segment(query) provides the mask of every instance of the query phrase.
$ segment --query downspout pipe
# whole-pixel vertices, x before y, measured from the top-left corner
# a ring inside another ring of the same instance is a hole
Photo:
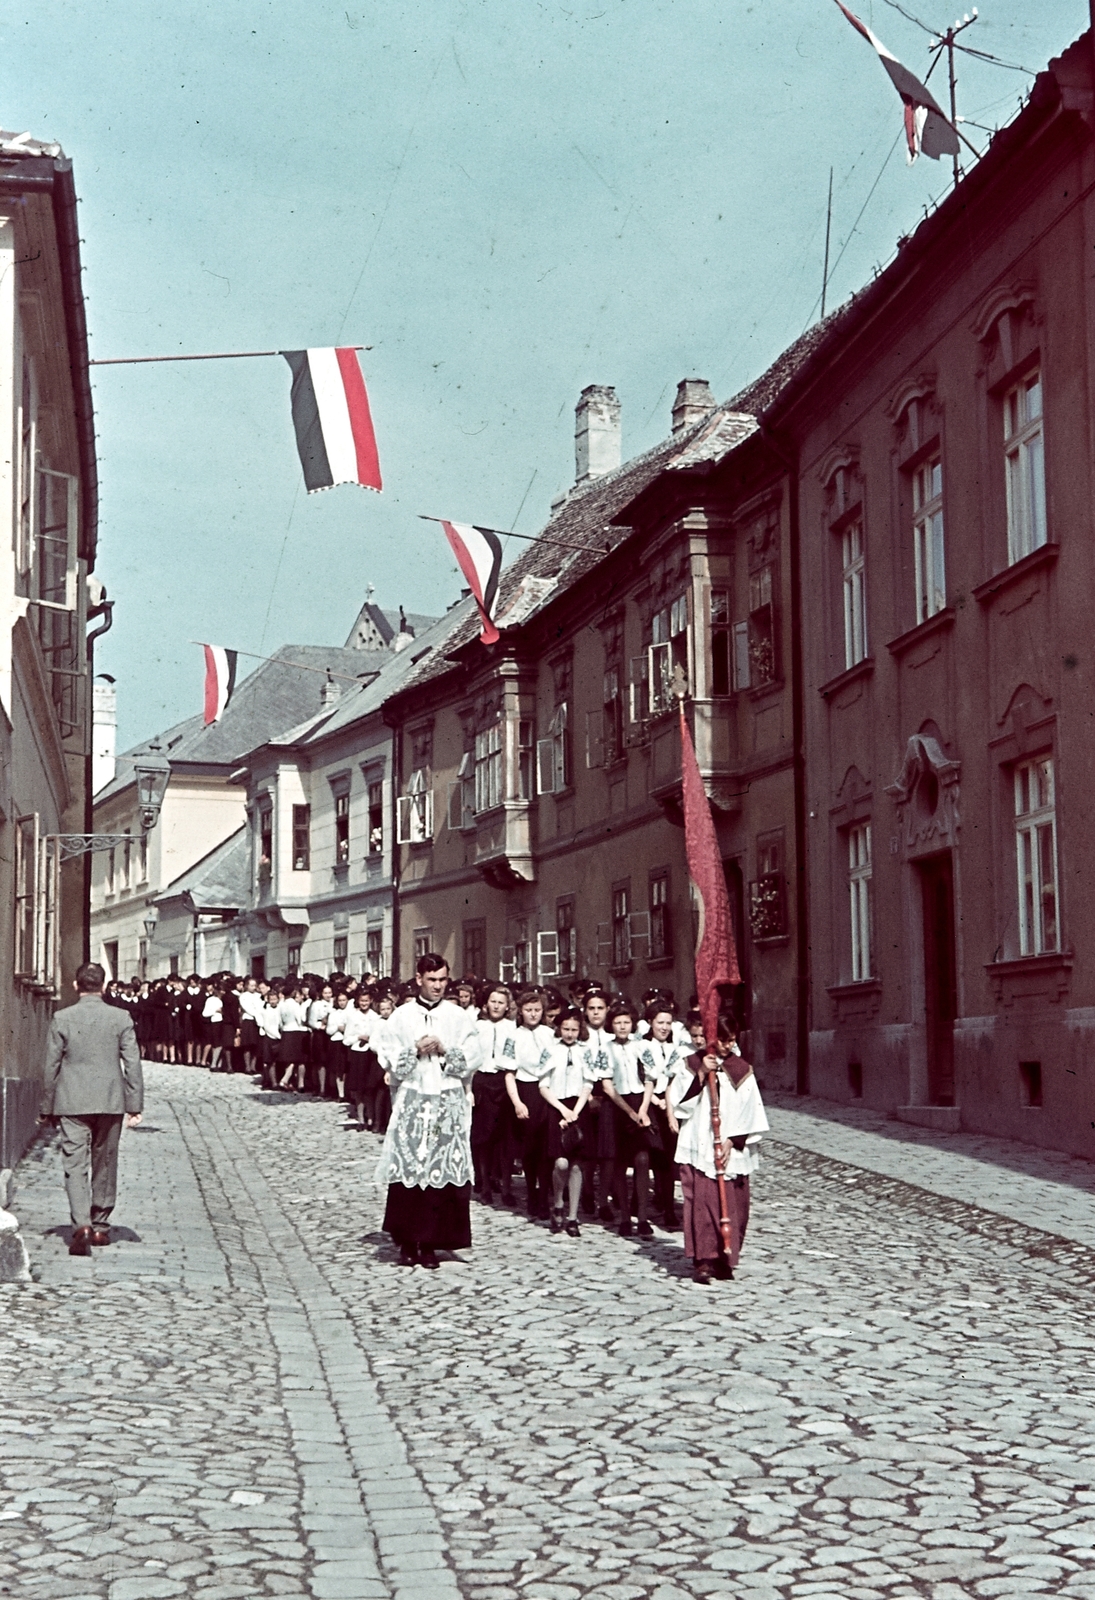
[[[791,613],[791,669],[795,870],[794,876],[795,944],[796,1094],[808,1095],[810,1091],[810,998],[811,992],[810,945],[807,856],[808,851],[804,673],[802,635],[801,508],[799,453],[794,443],[780,436],[761,418],[760,427],[763,438],[786,469],[789,488],[788,522],[789,526]]]
[[[101,624],[86,634],[87,676],[89,691],[94,687],[94,641],[112,629],[114,602],[104,597],[99,604],[89,609],[89,619],[98,615],[102,616]],[[91,961],[91,907],[93,855],[86,851],[83,857],[83,892],[85,912],[83,928],[83,959],[85,963]],[[84,814],[84,831],[89,834],[94,833],[93,764],[93,723],[84,757],[85,787]]]

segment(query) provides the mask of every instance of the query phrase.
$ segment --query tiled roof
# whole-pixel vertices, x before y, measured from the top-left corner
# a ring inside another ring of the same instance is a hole
[[[159,902],[187,896],[196,911],[240,910],[247,904],[250,887],[250,843],[244,825],[170,884],[156,898]]]
[[[769,369],[734,398],[714,408],[708,415],[608,474],[574,486],[555,509],[539,535],[501,574],[499,603],[495,612],[501,629],[506,627],[506,611],[513,605],[516,625],[521,625],[546,604],[593,572],[606,556],[632,535],[631,526],[613,522],[663,471],[710,465],[724,458],[757,431],[757,417],[807,361],[822,338],[844,313],[841,309],[801,337],[778,357]],[[401,686],[411,690],[452,670],[454,653],[475,639],[479,626],[477,614],[470,606],[466,617]],[[529,579],[550,580],[539,599],[529,593]]]
[[[95,796],[96,804],[127,787],[133,780],[133,758],[155,751],[168,756],[173,764],[236,766],[248,752],[286,730],[314,717],[319,712],[325,669],[349,688],[364,676],[374,678],[393,658],[389,651],[369,652],[336,647],[285,645],[238,684],[223,719],[207,728],[200,713],[132,747],[118,757],[118,771],[113,781]]]

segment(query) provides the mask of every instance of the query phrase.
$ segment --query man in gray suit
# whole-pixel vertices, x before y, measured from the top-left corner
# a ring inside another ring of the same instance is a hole
[[[101,965],[87,962],[76,971],[75,986],[79,996],[77,1003],[55,1013],[49,1036],[41,1117],[59,1119],[63,1168],[74,1233],[69,1250],[70,1255],[91,1256],[93,1246],[111,1243],[107,1224],[116,1200],[118,1151],[123,1117],[130,1128],[140,1123],[143,1106],[142,1064],[130,1013],[104,1002],[105,971]]]

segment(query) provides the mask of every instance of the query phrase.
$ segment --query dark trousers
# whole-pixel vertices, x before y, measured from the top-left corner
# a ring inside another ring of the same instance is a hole
[[[60,1117],[61,1150],[65,1183],[74,1228],[106,1224],[112,1212],[116,1201],[118,1151],[123,1118],[122,1114],[85,1114]]]

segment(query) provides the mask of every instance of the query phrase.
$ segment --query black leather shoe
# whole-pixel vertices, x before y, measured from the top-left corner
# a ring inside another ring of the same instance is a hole
[[[577,1219],[569,1219],[565,1225],[565,1231],[568,1236],[575,1238],[580,1237],[580,1229]]]
[[[706,1263],[697,1262],[693,1268],[693,1281],[699,1284],[705,1285],[709,1285],[711,1281],[711,1275]]]
[[[94,1246],[106,1246],[111,1243],[111,1239],[109,1231],[106,1227],[97,1227],[93,1226],[91,1233],[91,1244]]]
[[[638,1222],[636,1231],[639,1237],[646,1238],[653,1238],[653,1229],[648,1220],[644,1220]]]
[[[557,1234],[563,1231],[564,1219],[562,1210],[553,1211],[550,1220],[550,1230],[552,1234]]]
[[[716,1279],[723,1280],[732,1280],[734,1275],[728,1259],[721,1253],[715,1264],[713,1275]]]
[[[89,1225],[74,1230],[68,1253],[72,1256],[92,1256],[92,1246],[93,1230]]]
[[[618,1231],[621,1237],[631,1237],[633,1231],[630,1219],[626,1219],[620,1223]]]
[[[419,1257],[417,1248],[412,1246],[403,1246],[400,1250],[400,1264],[406,1266],[412,1267],[418,1263]]]
[[[421,1248],[419,1255],[419,1262],[422,1267],[429,1269],[437,1269],[439,1266],[439,1262],[434,1251],[429,1248]]]

